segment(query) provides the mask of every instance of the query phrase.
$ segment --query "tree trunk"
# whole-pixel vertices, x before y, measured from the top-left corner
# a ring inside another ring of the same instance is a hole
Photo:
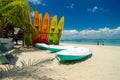
[[[4,38],[5,36],[4,35],[4,31],[3,27],[4,26],[0,27],[0,38]]]
[[[2,36],[2,28],[0,26],[0,39]]]

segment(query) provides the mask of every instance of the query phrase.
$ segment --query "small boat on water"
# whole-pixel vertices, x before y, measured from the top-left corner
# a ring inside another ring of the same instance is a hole
[[[38,49],[47,50],[49,50],[47,51],[54,53],[52,52],[57,52],[62,50],[71,49],[69,48],[74,48],[74,46],[68,46],[56,45],[49,45],[42,43],[37,43],[36,46]]]
[[[79,60],[87,57],[91,55],[92,55],[92,53],[90,49],[81,47],[76,47],[78,48],[73,48],[65,50],[63,50],[59,52],[55,53],[57,54],[57,58],[61,61],[66,61],[75,60]]]

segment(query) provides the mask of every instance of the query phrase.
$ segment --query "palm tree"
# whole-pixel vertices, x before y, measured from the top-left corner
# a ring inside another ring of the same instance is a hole
[[[37,35],[37,31],[36,31],[35,27],[33,27],[30,16],[30,11],[31,5],[30,7],[27,0],[9,0],[5,1],[7,0],[3,1],[5,0],[0,0],[0,33],[1,31],[0,36],[3,36],[3,32],[4,34],[3,30],[6,29],[7,26],[8,28],[7,24],[12,24],[12,25],[17,27],[21,29],[23,32],[24,36],[24,40],[26,43],[24,43],[28,46],[30,45],[31,41],[31,34]],[[27,39],[27,42],[26,41]]]

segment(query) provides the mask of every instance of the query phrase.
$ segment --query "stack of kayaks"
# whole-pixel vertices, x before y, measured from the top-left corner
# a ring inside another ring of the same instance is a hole
[[[53,44],[58,45],[60,41],[64,25],[64,15],[60,20],[58,24],[57,23],[57,16],[56,15],[54,16],[53,17],[51,21],[50,20],[49,14],[47,12],[45,15],[43,21],[42,20],[42,14],[39,14],[37,11],[34,16],[34,21],[33,25],[34,25],[38,32],[38,35],[36,39],[34,36],[34,34],[32,40],[33,40],[33,44],[40,43]]]
[[[59,45],[60,40],[62,35],[64,24],[64,16],[62,17],[58,23],[57,25],[57,18],[56,14],[55,17],[54,15],[51,21],[50,20],[49,14],[47,12],[45,15],[43,21],[42,20],[42,15],[37,12],[36,11],[34,18],[34,25],[36,28],[38,32],[38,36],[36,39],[33,34],[33,45],[34,43],[36,47],[43,50],[47,50],[51,52],[54,52],[55,53],[56,51],[57,57],[60,61],[73,60],[77,60],[82,59],[92,54],[92,52],[87,48],[80,47],[68,46],[63,46]]]

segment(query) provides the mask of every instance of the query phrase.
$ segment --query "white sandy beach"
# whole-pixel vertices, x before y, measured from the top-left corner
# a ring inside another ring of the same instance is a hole
[[[61,45],[68,45],[84,47],[89,48],[92,52],[93,55],[91,57],[84,61],[80,62],[81,61],[65,63],[60,64],[58,60],[54,57],[56,56],[55,53],[51,53],[47,51],[43,50],[40,50],[32,48],[27,49],[25,48],[21,48],[21,54],[20,52],[18,56],[17,54],[18,59],[16,63],[17,66],[22,66],[21,61],[26,63],[27,64],[32,65],[34,66],[29,66],[23,69],[21,69],[26,71],[18,74],[10,72],[15,76],[2,77],[2,80],[120,80],[120,61],[120,47],[110,46],[105,46],[91,45],[87,45],[73,44],[61,43]],[[40,77],[47,77],[47,79],[43,79]],[[0,67],[2,66],[4,65],[0,65]],[[25,70],[26,68],[28,70]]]

